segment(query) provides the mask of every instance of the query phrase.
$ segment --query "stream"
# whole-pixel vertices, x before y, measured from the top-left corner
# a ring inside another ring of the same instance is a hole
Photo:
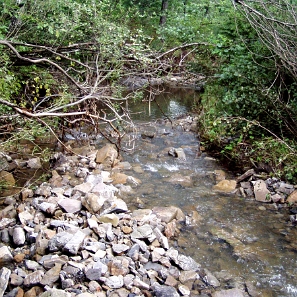
[[[227,172],[217,161],[203,152],[201,156],[197,157],[198,140],[194,132],[186,132],[179,126],[172,128],[170,121],[164,119],[164,113],[172,118],[177,118],[181,115],[186,113],[193,107],[193,103],[199,100],[199,94],[188,90],[184,91],[180,90],[170,94],[162,94],[162,98],[157,98],[162,111],[152,101],[149,112],[147,103],[141,103],[131,107],[137,127],[137,131],[130,135],[134,140],[134,152],[123,154],[123,158],[132,165],[131,174],[142,181],[141,185],[134,189],[135,193],[128,198],[129,208],[152,208],[156,206],[175,206],[181,208],[190,218],[195,216],[195,224],[185,224],[176,242],[171,243],[177,248],[193,258],[216,275],[226,288],[231,287],[249,286],[261,294],[252,296],[280,297],[289,296],[297,296],[297,280],[295,276],[297,272],[296,251],[291,246],[297,235],[295,227],[290,226],[288,210],[284,208],[277,209],[272,205],[262,204],[250,198],[243,198],[236,195],[218,194],[211,189],[215,183],[214,170],[225,170],[228,179],[236,178],[231,172]],[[182,148],[186,156],[186,160],[180,160],[168,154],[168,149],[173,148]],[[127,146],[132,144],[127,142]]]

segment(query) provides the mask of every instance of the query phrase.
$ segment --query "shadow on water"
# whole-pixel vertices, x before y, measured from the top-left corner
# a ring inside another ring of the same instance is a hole
[[[179,207],[189,216],[196,214],[196,223],[184,226],[177,241],[171,242],[179,249],[192,257],[215,274],[220,280],[225,288],[237,286],[247,287],[250,283],[259,296],[274,297],[297,296],[297,280],[295,276],[297,272],[296,251],[294,243],[297,233],[294,227],[288,225],[288,215],[286,209],[276,209],[267,205],[264,211],[258,208],[263,205],[252,199],[246,199],[233,195],[224,195],[214,192],[212,188],[215,183],[214,171],[223,169],[218,162],[204,153],[196,159],[198,140],[194,133],[182,131],[178,128],[174,128],[163,120],[155,121],[159,118],[164,118],[163,113],[157,110],[157,106],[151,105],[151,116],[148,115],[148,103],[131,106],[138,129],[136,146],[133,153],[125,155],[124,159],[130,162],[135,170],[130,174],[142,180],[141,185],[134,189],[135,193],[127,200],[131,209],[139,207],[151,208],[157,206],[168,206],[173,205]],[[163,108],[163,112],[172,117],[176,117],[189,112],[192,106],[198,99],[198,93],[179,90],[173,94],[164,94],[156,99]],[[186,161],[181,161],[167,154],[170,147],[183,148],[186,155]],[[156,131],[154,138],[141,138],[141,132],[148,129]],[[227,178],[234,178],[232,171],[227,173]],[[183,95],[187,98],[183,106]]]

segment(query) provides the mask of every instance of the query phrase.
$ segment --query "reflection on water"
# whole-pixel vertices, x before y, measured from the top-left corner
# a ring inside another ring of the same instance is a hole
[[[179,89],[169,89],[171,90],[166,90],[159,95],[153,98],[153,100],[149,104],[148,99],[141,102],[133,103],[128,104],[133,115],[132,116],[134,120],[152,120],[164,117],[165,116],[172,118],[185,114],[198,104],[200,99],[200,95],[197,91],[191,90],[186,91]],[[147,99],[151,97],[148,94]]]
[[[151,208],[155,206],[168,206],[173,205],[181,208],[186,214],[191,215],[195,210],[200,217],[196,226],[184,226],[177,242],[173,242],[178,248],[195,259],[219,277],[225,288],[252,284],[259,296],[280,297],[297,296],[297,280],[295,276],[297,272],[296,254],[294,249],[290,247],[290,240],[287,235],[297,231],[288,225],[288,215],[285,209],[276,209],[267,207],[266,211],[258,209],[261,204],[251,199],[245,199],[232,195],[220,195],[212,191],[212,187],[215,183],[213,171],[217,169],[221,169],[219,164],[204,153],[201,157],[196,159],[197,139],[195,135],[189,132],[181,132],[173,129],[169,126],[160,126],[155,123],[156,135],[153,139],[143,139],[139,136],[134,153],[123,157],[134,166],[140,166],[144,171],[134,171],[130,173],[141,180],[142,184],[133,190],[137,192],[130,197],[130,209],[136,208],[135,197],[140,198],[143,207]],[[166,153],[170,147],[183,147],[186,154],[186,161],[180,161]],[[167,113],[176,109],[180,110],[174,98],[173,103],[167,104]],[[172,182],[171,178],[182,181],[180,182]],[[228,177],[232,178],[232,173],[228,172]],[[152,109],[152,114],[157,115]],[[190,181],[191,185],[186,184]]]

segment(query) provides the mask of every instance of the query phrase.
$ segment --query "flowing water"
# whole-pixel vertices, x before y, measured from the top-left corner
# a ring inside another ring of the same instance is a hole
[[[196,92],[188,93],[189,97],[185,103],[179,99],[184,95],[178,92],[157,100],[162,106],[163,113],[158,113],[156,104],[151,104],[150,117],[148,113],[148,104],[143,103],[133,108],[137,115],[136,120],[139,132],[133,135],[136,139],[133,153],[124,154],[124,160],[131,162],[134,171],[130,173],[141,180],[142,184],[135,189],[137,199],[131,195],[129,208],[138,207],[151,208],[157,206],[177,206],[190,216],[196,213],[196,223],[184,226],[177,241],[172,243],[186,254],[191,256],[204,267],[217,274],[225,288],[236,286],[251,287],[262,296],[278,297],[287,296],[297,296],[297,262],[295,240],[297,233],[295,227],[290,225],[288,210],[284,208],[276,208],[271,205],[265,205],[266,210],[261,209],[263,205],[252,199],[243,198],[236,195],[224,195],[214,192],[212,188],[215,183],[214,171],[222,168],[218,162],[204,153],[197,158],[198,139],[194,133],[171,127],[170,122],[156,119],[164,117],[164,113],[171,117],[175,117],[188,111],[199,96]],[[167,154],[170,147],[183,148],[186,155],[186,160],[182,161]],[[152,131],[156,134],[154,138],[141,137],[141,131]],[[227,178],[235,178],[231,172],[227,172]]]

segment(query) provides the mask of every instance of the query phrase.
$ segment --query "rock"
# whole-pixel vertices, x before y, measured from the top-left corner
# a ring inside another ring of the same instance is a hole
[[[181,185],[183,187],[191,187],[193,186],[193,182],[190,176],[185,176],[179,173],[175,173],[177,174],[173,174],[170,178],[163,179],[166,181],[173,184]]]
[[[111,175],[111,179],[114,180],[111,182],[115,185],[120,184],[126,184],[127,182],[128,175],[124,174],[125,173],[116,172]]]
[[[34,194],[32,189],[25,188],[25,190],[24,188],[21,192],[21,196],[23,202],[24,201],[29,198],[33,197]]]
[[[27,162],[27,167],[33,169],[38,169],[42,168],[41,162],[39,157],[37,157],[35,158],[29,159]]]
[[[79,230],[78,230],[66,244],[63,249],[68,252],[74,255],[76,255],[78,252],[83,243],[84,239],[88,235],[83,232]]]
[[[3,170],[3,171],[0,172],[0,183],[3,183],[4,185],[5,186],[10,187],[15,185],[15,180],[13,175],[9,172]]]
[[[68,198],[64,198],[66,199],[59,200],[58,204],[65,212],[70,213],[76,213],[80,211],[82,207],[82,205],[81,201],[73,199]]]
[[[42,270],[38,270],[36,271],[31,273],[27,275],[26,276],[24,280],[24,285],[28,287],[31,287],[40,284],[41,281],[44,275],[44,272]]]
[[[271,201],[271,194],[269,190],[267,189],[266,184],[263,180],[259,180],[254,182],[254,189],[255,199],[258,201],[262,202],[266,202],[267,203]]]
[[[89,182],[84,182],[86,183],[79,184],[74,187],[74,191],[78,191],[82,193],[82,194],[86,194],[90,193],[94,186],[93,184]]]
[[[4,246],[0,247],[0,267],[6,266],[7,265],[13,261],[13,257],[7,246]]]
[[[15,229],[14,227],[13,234],[13,239],[14,245],[15,243],[18,247],[19,246],[24,244],[26,239],[25,234],[25,232],[23,228],[21,227],[16,227]]]
[[[163,222],[168,223],[175,219],[177,215],[178,209],[177,207],[172,206],[170,207],[155,207],[152,209],[153,213],[157,215]]]
[[[25,225],[29,224],[28,223],[28,222],[32,222],[34,217],[31,213],[27,211],[22,211],[24,212],[20,212],[18,215],[18,217],[21,223]]]
[[[118,157],[118,153],[114,145],[110,144],[107,144],[99,150],[97,151],[96,158],[96,163],[99,163],[104,165],[108,167],[111,167],[115,165],[116,160]]]
[[[52,287],[55,282],[59,280],[61,269],[62,265],[60,263],[56,263],[54,267],[47,271],[43,277],[40,283],[45,286],[46,285],[48,285],[50,287]]]
[[[226,179],[226,175],[225,171],[221,170],[214,170],[215,180],[217,182],[219,182]]]
[[[160,285],[157,283],[156,282],[153,286],[153,290],[155,294],[156,297],[177,297],[181,296],[179,294],[174,287],[164,285]]]
[[[115,214],[108,214],[104,215],[101,215],[98,219],[99,222],[106,223],[110,223],[114,226],[112,227],[117,227],[119,223],[119,217]]]
[[[4,267],[0,270],[0,297],[2,297],[4,294],[8,285],[11,273],[11,272],[8,268]]]
[[[295,191],[291,193],[288,197],[286,201],[288,204],[292,204],[297,202],[297,190],[295,190]]]
[[[186,271],[199,271],[200,269],[201,265],[199,264],[189,256],[182,255],[178,255],[178,264],[180,268]]]
[[[48,247],[49,251],[53,252],[61,249],[72,239],[73,235],[74,234],[64,231],[63,232],[57,233],[54,237],[50,239],[48,243]]]
[[[216,191],[225,193],[229,193],[233,192],[236,188],[237,182],[234,180],[221,180],[221,181],[214,186],[213,185],[213,190]]]
[[[186,156],[184,150],[181,148],[177,148],[176,150],[175,148],[175,153],[178,159],[184,161],[186,161]]]
[[[100,211],[102,215],[112,213],[120,213],[127,212],[128,210],[127,204],[123,200],[119,198],[114,197],[111,199],[107,199],[105,200],[101,210]]]
[[[242,291],[236,288],[233,289],[217,291],[213,293],[212,292],[212,297],[244,297],[244,294],[241,292]]]
[[[217,278],[207,269],[205,269],[203,270],[204,274],[203,279],[205,282],[206,283],[213,287],[219,287],[221,285]]]
[[[181,296],[189,296],[190,294],[190,290],[187,286],[183,285],[179,285],[178,288],[179,292],[183,295]]]
[[[123,276],[121,275],[117,276],[113,276],[106,278],[105,283],[106,285],[112,289],[114,289],[121,288],[123,285]]]
[[[89,212],[94,214],[100,211],[106,199],[106,198],[93,193],[88,193],[84,198],[83,196],[81,200],[83,206],[88,209]]]
[[[63,290],[52,288],[54,289],[47,290],[47,291],[43,293],[38,295],[38,297],[71,297],[71,294],[70,293]]]
[[[128,245],[124,244],[113,244],[112,247],[113,252],[117,254],[120,254],[126,251],[130,248]]]

